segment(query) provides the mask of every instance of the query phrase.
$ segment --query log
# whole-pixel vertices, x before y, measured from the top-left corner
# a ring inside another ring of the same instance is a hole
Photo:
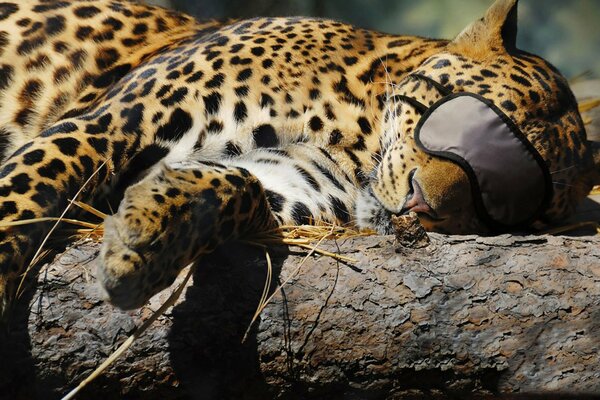
[[[499,395],[511,398],[533,395],[543,398],[592,398],[600,389],[600,237],[510,236],[485,237],[430,234],[431,244],[421,249],[398,248],[391,236],[360,237],[323,243],[322,248],[356,258],[356,263],[343,263],[326,256],[309,256],[297,275],[268,304],[244,343],[240,342],[258,303],[267,274],[264,252],[243,245],[230,246],[201,261],[180,301],[135,342],[130,350],[82,393],[81,399],[133,398],[266,399],[349,399],[448,398]],[[14,399],[59,398],[79,383],[163,303],[173,288],[160,293],[140,310],[123,312],[102,301],[92,272],[99,245],[87,242],[72,247],[40,271],[38,282],[22,298],[9,326],[0,333],[0,397]],[[297,268],[307,251],[292,248],[270,250],[274,279],[271,290]]]

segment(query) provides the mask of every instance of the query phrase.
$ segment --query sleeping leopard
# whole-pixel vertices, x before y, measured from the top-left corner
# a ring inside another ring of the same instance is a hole
[[[495,160],[497,177],[505,179],[497,195],[527,180],[529,172],[504,174],[504,169],[521,171],[519,161],[543,172],[548,186],[538,211],[527,219],[527,227],[549,224],[569,216],[600,178],[600,149],[588,139],[567,80],[546,60],[516,48],[517,0],[496,0],[483,17],[469,25],[452,41],[385,34],[326,19],[296,17],[200,22],[182,13],[120,0],[22,0],[0,3],[0,290],[4,310],[14,295],[15,285],[53,223],[14,224],[36,218],[59,217],[74,198],[116,212],[106,219],[98,275],[112,303],[124,310],[142,306],[149,297],[171,284],[181,268],[226,242],[285,224],[327,223],[351,224],[389,234],[391,216],[415,211],[426,230],[450,233],[494,233],[497,229],[481,216],[481,199],[472,188],[502,182],[477,175],[456,160],[426,149],[414,133],[425,131],[424,117],[441,101],[470,93],[498,116],[491,119],[515,147],[509,151],[481,139],[464,141],[463,150],[486,150],[493,157],[464,156],[477,164]],[[430,138],[442,138],[467,121],[475,131],[483,126],[469,108],[455,107],[453,123],[441,124]],[[511,210],[518,213],[531,208],[522,189]],[[504,155],[520,152],[516,165]]]

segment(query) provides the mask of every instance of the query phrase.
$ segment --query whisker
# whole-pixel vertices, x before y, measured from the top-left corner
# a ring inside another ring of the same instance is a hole
[[[572,166],[570,166],[565,168],[550,172],[550,174],[553,174],[563,172],[570,169],[576,168],[576,166],[574,165]]]
[[[382,159],[382,157],[378,154],[373,156],[372,157],[373,162],[375,165],[379,165],[381,163]]]
[[[377,81],[372,81],[373,83],[378,84],[383,84],[386,98],[386,105],[387,107],[385,115],[388,115],[387,121],[387,125],[384,125],[384,130],[392,132],[393,135],[397,135],[397,129],[398,129],[396,121],[397,119],[397,110],[398,104],[396,103],[396,99],[393,99],[394,103],[392,106],[389,101],[392,97],[390,94],[391,91],[390,88],[394,88],[394,83],[392,82],[384,62],[382,58],[378,55],[378,59],[379,59],[386,72],[385,78],[385,82]],[[386,147],[387,143],[382,143],[382,147]]]
[[[569,184],[564,182],[552,181],[553,184],[557,185],[561,185],[569,187],[577,188],[586,190],[587,188],[580,184]]]

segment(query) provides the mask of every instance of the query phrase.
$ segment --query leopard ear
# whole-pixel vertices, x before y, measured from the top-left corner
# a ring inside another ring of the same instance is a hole
[[[472,46],[488,49],[504,49],[509,53],[516,50],[517,26],[517,12],[518,0],[496,0],[482,18],[472,23],[457,36],[452,43],[459,46],[461,45]]]

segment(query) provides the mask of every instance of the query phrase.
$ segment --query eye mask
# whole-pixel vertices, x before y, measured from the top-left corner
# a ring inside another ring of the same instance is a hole
[[[547,207],[552,195],[551,177],[544,160],[511,119],[491,102],[481,96],[471,93],[455,93],[446,96],[425,110],[417,125],[414,136],[418,146],[428,154],[447,159],[459,165],[465,172],[469,178],[476,211],[483,222],[494,231],[506,231],[525,226],[532,221]],[[424,76],[415,76],[420,79],[431,80]]]

